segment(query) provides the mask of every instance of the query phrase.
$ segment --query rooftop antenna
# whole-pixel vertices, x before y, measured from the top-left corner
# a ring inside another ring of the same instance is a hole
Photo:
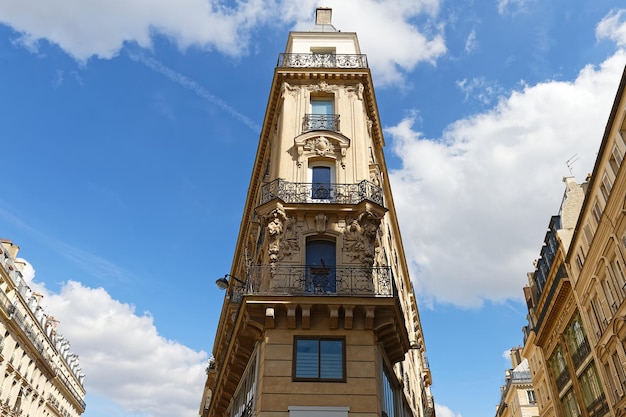
[[[573,177],[572,167],[574,163],[578,160],[579,160],[579,157],[576,152],[575,154],[566,161],[566,166],[567,166],[570,173],[570,175],[572,175]]]

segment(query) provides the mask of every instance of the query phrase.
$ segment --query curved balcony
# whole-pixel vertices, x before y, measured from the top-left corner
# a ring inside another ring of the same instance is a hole
[[[284,202],[290,204],[310,203],[317,204],[357,204],[367,200],[379,205],[383,207],[383,197],[382,188],[366,180],[353,184],[317,183],[299,183],[289,182],[279,178],[262,186],[260,204],[262,205],[275,199],[280,199]]]
[[[302,128],[303,132],[307,132],[317,130],[328,130],[336,132],[339,132],[339,114],[305,114],[303,121],[303,126]]]
[[[278,58],[277,67],[298,68],[366,68],[368,67],[366,54],[345,54],[323,53],[281,53]]]
[[[332,295],[339,296],[364,296],[393,297],[394,293],[391,280],[391,271],[389,267],[347,266],[290,265],[289,265],[263,266],[252,266],[249,271],[248,279],[240,292],[244,294],[306,296]]]

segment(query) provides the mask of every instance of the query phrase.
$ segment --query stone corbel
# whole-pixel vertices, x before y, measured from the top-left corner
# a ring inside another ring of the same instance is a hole
[[[275,326],[275,309],[272,307],[267,307],[265,313],[265,324],[267,328],[273,329]]]
[[[365,329],[369,330],[373,329],[374,320],[375,316],[375,306],[365,306]]]
[[[349,330],[351,330],[353,325],[353,319],[354,305],[343,305],[345,318],[344,321],[344,329]]]
[[[334,330],[338,328],[339,305],[330,305],[328,306],[329,310],[330,328],[330,329]]]
[[[287,325],[289,329],[295,329],[296,327],[296,311],[297,305],[295,304],[290,304],[288,305],[287,306]]]
[[[311,306],[310,304],[308,305],[301,305],[302,319],[302,329],[310,329],[311,310]]]

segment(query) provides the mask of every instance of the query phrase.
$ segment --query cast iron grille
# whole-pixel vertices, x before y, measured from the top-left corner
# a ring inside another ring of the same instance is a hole
[[[556,384],[560,392],[566,384],[570,381],[570,376],[567,368],[564,368],[556,379]]]
[[[259,294],[312,296],[321,295],[394,297],[394,293],[391,279],[391,271],[389,267],[347,266],[290,265],[289,265],[263,266],[252,266],[249,271],[249,276],[246,286],[243,291],[248,294]]]
[[[289,182],[282,179],[277,179],[262,186],[260,205],[264,204],[277,198],[288,204],[311,203],[334,204],[358,204],[363,201],[367,200],[377,204],[383,207],[383,201],[382,188],[366,180],[364,180],[356,184],[340,184],[332,183],[328,184],[316,183],[299,183]]]
[[[573,354],[572,357],[573,362],[576,368],[578,368],[583,362],[590,352],[590,346],[586,338],[583,341]]]
[[[279,55],[277,67],[304,68],[320,68],[366,68],[368,67],[366,54],[345,54],[323,53],[284,53]]]
[[[318,130],[328,130],[332,131],[339,132],[339,114],[305,114],[303,121],[303,126],[302,128],[303,132]]]

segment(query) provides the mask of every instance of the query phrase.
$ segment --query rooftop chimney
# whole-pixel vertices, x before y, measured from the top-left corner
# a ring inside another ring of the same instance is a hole
[[[330,8],[325,8],[321,7],[316,9],[316,17],[315,24],[318,25],[330,25],[332,20],[332,9]]]

